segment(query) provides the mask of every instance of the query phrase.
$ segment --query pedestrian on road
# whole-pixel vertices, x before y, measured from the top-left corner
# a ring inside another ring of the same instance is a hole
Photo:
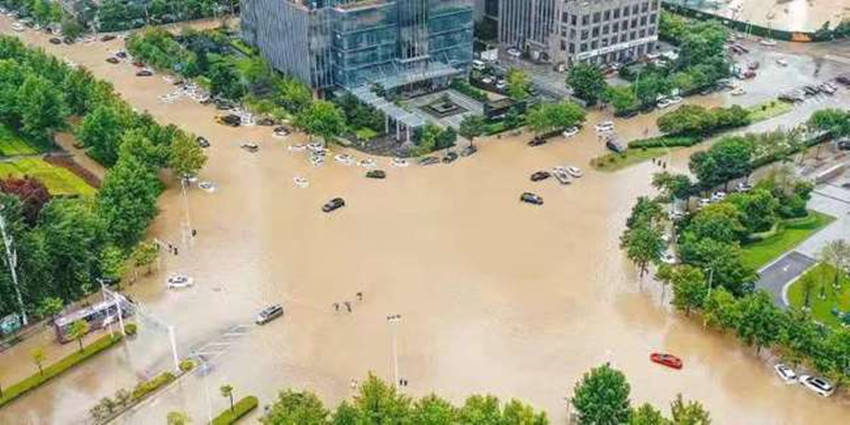
[[[352,379],[350,382],[350,386],[352,390],[356,389],[357,387],[357,381],[356,379]]]
[[[351,303],[349,301],[345,301],[344,304],[346,308],[349,313],[352,312]]]
[[[196,229],[192,229],[191,233],[192,237],[195,237],[197,235],[197,231]]]
[[[178,249],[175,245],[174,250],[174,255],[177,256],[178,254]]]
[[[334,310],[338,312],[339,310],[339,304],[338,302],[334,302],[333,304]]]
[[[358,292],[357,291],[356,296],[358,300],[358,301],[362,301],[363,299],[363,294],[362,292]]]

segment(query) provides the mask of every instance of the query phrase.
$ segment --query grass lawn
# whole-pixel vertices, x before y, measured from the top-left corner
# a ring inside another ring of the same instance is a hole
[[[629,149],[622,153],[611,153],[595,158],[591,160],[591,166],[595,169],[600,171],[611,172],[619,170],[635,164],[666,155],[668,148],[658,147],[656,148],[649,148]]]
[[[750,112],[750,117],[753,123],[770,119],[788,112],[793,109],[793,105],[787,102],[776,100],[772,100],[764,103],[755,105],[746,109]]]
[[[813,234],[835,220],[834,217],[811,210],[809,216],[802,219],[794,219],[785,221],[777,233],[760,241],[748,244],[743,246],[743,262],[749,266],[758,269],[762,267],[799,244]]]
[[[27,158],[9,162],[4,162],[0,163],[0,177],[4,178],[10,175],[18,178],[28,175],[41,181],[53,195],[95,195],[95,189],[84,182],[82,179],[66,169],[52,165],[39,158]]]
[[[842,323],[836,314],[831,313],[833,309],[850,314],[850,277],[844,274],[840,282],[840,290],[836,293],[833,288],[835,268],[827,264],[821,263],[810,270],[791,285],[788,290],[788,300],[791,305],[797,307],[803,307],[805,300],[805,288],[807,279],[811,282],[809,298],[809,306],[814,319],[829,326],[840,327]],[[820,297],[822,285],[825,293],[825,299]]]
[[[365,141],[371,140],[378,136],[378,133],[373,130],[369,128],[361,128],[357,130],[356,129],[355,134],[358,140]]]
[[[0,125],[0,156],[26,155],[40,153],[39,149],[29,144],[5,126]]]

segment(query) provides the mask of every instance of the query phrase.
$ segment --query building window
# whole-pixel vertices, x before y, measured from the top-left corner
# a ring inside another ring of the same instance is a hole
[[[623,15],[624,17],[629,16],[630,10],[628,6],[624,6],[626,7],[623,7]]]
[[[560,47],[561,51],[565,51],[566,49],[566,44],[565,40],[562,39],[560,42]]]
[[[588,30],[582,30],[581,33],[581,40],[585,40],[587,39],[589,34]]]
[[[580,46],[580,52],[584,52],[587,51],[587,45],[586,43],[582,43]]]
[[[621,43],[626,41],[627,37],[627,35],[626,33],[622,33],[620,37],[620,41]]]
[[[620,9],[618,8],[613,10],[613,17],[614,19],[618,19],[620,16]]]
[[[646,31],[645,29],[641,29],[640,32],[640,38],[642,38],[646,37]]]
[[[656,23],[657,15],[655,14],[651,14],[650,17],[649,21],[651,24],[655,24]]]
[[[650,36],[654,35],[656,31],[655,28],[656,27],[650,27],[649,30],[649,34]]]
[[[582,25],[588,25],[590,21],[590,15],[582,15]]]
[[[610,10],[606,10],[604,13],[604,15],[603,20],[607,22],[608,21],[610,20],[610,16],[611,12]]]
[[[599,36],[599,27],[597,26],[592,29],[592,37],[596,38],[597,37]]]
[[[577,23],[577,15],[571,15],[570,17],[570,21],[571,25],[575,26]]]
[[[658,9],[658,5],[660,0],[656,1],[657,0],[652,0],[651,4],[651,8],[652,10],[656,10]]]
[[[614,22],[612,25],[612,32],[614,33],[618,32],[619,28],[619,24],[618,22]]]
[[[609,32],[609,24],[608,26],[607,24],[602,27],[602,34],[607,35]]]
[[[608,40],[607,38],[603,38],[601,41],[601,46],[603,47],[607,47],[608,45]]]
[[[596,49],[598,46],[598,42],[595,40],[594,39],[591,43],[591,49]]]
[[[601,18],[601,16],[600,12],[595,12],[593,15],[593,23],[599,23]]]
[[[633,29],[637,27],[638,20],[637,18],[633,18],[631,22],[631,28],[633,28]]]
[[[631,31],[629,36],[631,41],[636,39],[636,31]]]
[[[566,37],[567,33],[566,28],[561,28],[561,29],[560,33],[561,37]]]
[[[563,12],[562,15],[562,22],[567,23],[569,22],[569,15],[567,12]]]
[[[570,43],[569,46],[569,53],[571,54],[575,53],[575,45],[574,43]]]
[[[643,2],[641,6],[641,12],[645,12],[647,11],[649,6],[647,2]]]
[[[570,40],[574,40],[576,37],[576,30],[571,28],[569,34],[569,38]]]
[[[647,18],[646,16],[642,16],[640,19],[640,24],[641,26],[645,26],[647,22]]]

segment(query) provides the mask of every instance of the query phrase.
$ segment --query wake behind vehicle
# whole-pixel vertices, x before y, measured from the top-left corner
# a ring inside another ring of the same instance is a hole
[[[677,370],[682,368],[683,364],[682,360],[675,356],[671,354],[663,353],[652,353],[650,356],[650,360],[655,363],[663,365]]]
[[[331,200],[322,206],[322,212],[329,213],[344,206],[345,206],[345,202],[342,198],[338,197]]]
[[[527,192],[523,192],[520,198],[521,202],[529,203],[535,205],[542,205],[543,201],[542,197],[533,193]]]
[[[278,304],[274,304],[266,307],[258,313],[255,322],[259,325],[263,325],[275,319],[284,315],[284,311],[282,306]]]

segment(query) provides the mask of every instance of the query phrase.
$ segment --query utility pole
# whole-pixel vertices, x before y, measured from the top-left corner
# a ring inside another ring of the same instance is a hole
[[[181,189],[182,195],[184,202],[185,216],[185,220],[183,224],[182,234],[184,243],[184,245],[189,246],[192,241],[191,230],[191,221],[189,211],[189,207],[187,191],[186,189],[188,178],[187,176],[181,176]]]
[[[0,204],[0,229],[5,247],[6,257],[15,291],[20,310],[23,327],[27,325],[28,321],[26,312],[19,286],[16,269],[17,263],[17,256],[16,252],[12,247],[13,240],[11,235],[8,235],[6,231],[6,226],[5,217],[2,213],[5,208],[5,205]]]
[[[706,268],[709,272],[708,286],[708,290],[706,298],[708,299],[711,295],[712,284],[713,276],[713,268]],[[704,314],[704,320],[703,322],[704,328],[707,327],[707,320]]]
[[[103,280],[105,279],[99,278],[95,280],[97,280],[101,287],[102,292],[104,301],[107,301],[107,295],[111,298],[115,305],[122,336],[126,336],[125,326],[123,319],[123,313],[121,303],[122,297],[114,292],[107,289]],[[108,325],[112,335],[112,326],[111,321]]]
[[[396,389],[398,390],[400,384],[399,379],[398,349],[397,351],[397,324],[401,319],[401,314],[395,314],[387,316],[387,320],[390,325],[391,330],[392,344],[393,367],[394,373],[394,380]]]

